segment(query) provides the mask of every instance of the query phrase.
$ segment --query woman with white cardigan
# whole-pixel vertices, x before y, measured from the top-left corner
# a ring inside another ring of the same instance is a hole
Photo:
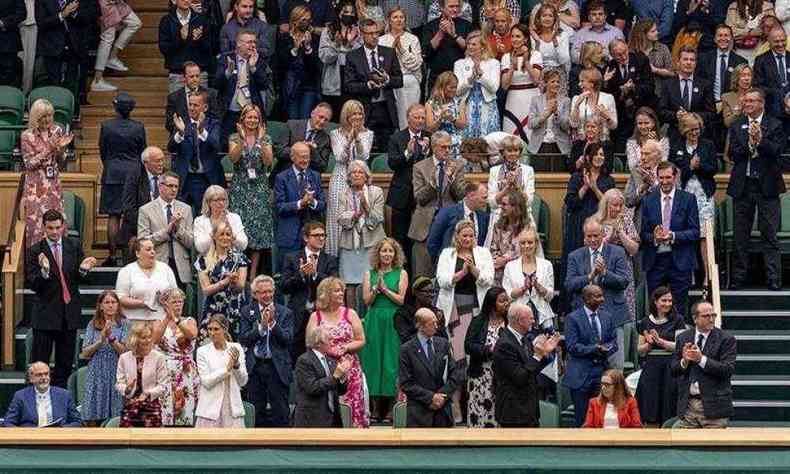
[[[507,193],[512,190],[518,191],[524,194],[526,199],[531,221],[532,221],[531,208],[535,193],[535,176],[534,169],[529,165],[519,162],[523,150],[524,142],[518,137],[513,134],[504,138],[501,142],[502,147],[501,152],[503,163],[493,167],[489,170],[488,191],[488,201],[491,211],[491,218],[489,224],[489,230],[486,240],[486,245],[490,244],[493,229],[501,214],[500,204]]]
[[[584,131],[586,123],[591,120],[600,120],[602,141],[608,140],[610,131],[616,129],[618,125],[618,117],[614,97],[610,94],[601,91],[604,76],[596,69],[582,69],[579,75],[579,86],[582,92],[571,99],[570,124],[576,130],[575,139],[585,140]]]
[[[395,96],[399,122],[398,126],[400,130],[407,128],[407,111],[410,106],[420,102],[423,60],[419,38],[406,30],[407,20],[405,11],[400,6],[396,6],[387,12],[388,32],[379,38],[379,45],[393,48],[398,58],[403,75],[403,87],[393,90]]]
[[[488,42],[484,41],[480,31],[471,31],[466,38],[466,57],[458,60],[454,63],[454,73],[458,80],[457,95],[466,106],[467,123],[463,131],[463,138],[482,138],[490,133],[501,130],[499,112],[497,106],[496,97],[500,84],[500,64],[491,51]]]
[[[210,342],[197,349],[197,362],[200,379],[200,388],[196,413],[196,428],[243,428],[245,411],[241,396],[241,387],[246,385],[248,378],[242,347],[237,343],[230,342],[225,317],[219,314],[210,315],[207,326]]]
[[[228,211],[228,196],[226,191],[222,186],[212,185],[207,188],[204,194],[200,216],[196,217],[193,224],[194,244],[195,250],[203,256],[207,253],[213,241],[214,228],[220,223],[226,221],[230,224],[234,237],[233,247],[242,253],[247,247],[248,239],[241,219],[238,214]]]

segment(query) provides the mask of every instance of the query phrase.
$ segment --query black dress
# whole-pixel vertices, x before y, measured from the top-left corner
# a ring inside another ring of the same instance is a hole
[[[658,354],[652,349],[642,360],[642,372],[637,386],[636,395],[641,419],[645,423],[660,425],[676,415],[677,387],[675,380],[671,374],[670,366],[673,354]],[[674,341],[676,332],[684,330],[685,326],[682,316],[676,314],[673,318],[657,325],[649,316],[644,318],[637,323],[637,330],[641,333],[654,329],[662,339]]]

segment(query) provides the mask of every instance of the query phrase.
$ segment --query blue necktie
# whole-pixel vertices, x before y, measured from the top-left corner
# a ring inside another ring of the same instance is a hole
[[[443,207],[442,206],[443,200],[443,195],[445,176],[445,166],[444,161],[440,161],[438,165],[439,167],[438,174],[437,185],[439,196],[439,208]]]
[[[592,323],[592,328],[594,332],[596,338],[596,342],[600,342],[601,340],[601,333],[600,333],[598,316],[596,312],[594,312],[590,314],[590,318]]]
[[[426,357],[429,362],[432,362],[435,356],[435,353],[432,342],[432,338],[431,340],[430,338],[426,340]]]

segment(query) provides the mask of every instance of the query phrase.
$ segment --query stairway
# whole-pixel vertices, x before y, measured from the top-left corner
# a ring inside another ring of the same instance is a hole
[[[790,291],[747,290],[743,291],[723,291],[721,296],[722,308],[722,328],[736,337],[738,353],[736,364],[736,372],[732,380],[735,411],[734,424],[758,424],[762,426],[790,426]]]

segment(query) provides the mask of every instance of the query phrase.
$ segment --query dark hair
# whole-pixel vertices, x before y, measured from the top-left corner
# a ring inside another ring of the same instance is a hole
[[[335,8],[335,16],[334,20],[327,26],[329,34],[329,38],[333,39],[335,33],[341,31],[342,24],[341,21],[341,13],[345,7],[350,6],[353,8],[353,15],[358,18],[358,13],[356,3],[354,0],[340,0]]]
[[[602,10],[607,14],[606,9],[605,3],[601,0],[591,0],[586,4],[587,6],[587,15],[588,15],[593,11],[601,9]]]
[[[520,31],[524,37],[524,45],[529,53],[531,54],[532,51],[531,34],[528,26],[521,23],[518,23],[513,25],[510,29],[511,34],[514,29]],[[525,60],[528,61],[529,57],[528,55]],[[515,62],[513,66],[515,67]]]
[[[685,53],[693,53],[696,57],[698,53],[696,47],[692,45],[688,44],[686,44],[679,49],[678,56],[678,60],[682,54]]]
[[[465,196],[477,191],[482,184],[485,184],[481,182],[467,181],[464,186],[464,194]]]
[[[481,308],[479,315],[483,317],[489,318],[495,313],[496,309],[496,300],[498,299],[499,295],[507,292],[501,287],[495,286],[490,288],[486,293]]]
[[[304,224],[302,233],[304,238],[308,237],[311,232],[316,229],[326,229],[326,228],[323,222],[315,221],[310,221]]]
[[[100,322],[103,322],[105,316],[101,308],[102,304],[106,298],[111,297],[115,299],[119,306],[118,308],[118,312],[115,316],[115,324],[119,326],[124,318],[120,305],[120,301],[119,297],[115,291],[111,289],[107,289],[102,292],[97,299],[95,312],[91,322],[93,326],[96,330],[102,330],[104,325],[100,326]]]
[[[58,211],[54,209],[50,209],[45,211],[42,217],[42,221],[45,226],[47,222],[59,221],[63,222],[64,218],[62,214]]]
[[[237,33],[235,37],[235,38],[237,42],[239,38],[244,35],[249,35],[253,36],[257,39],[257,34],[254,30],[246,28],[241,28]]]
[[[718,31],[721,29],[726,29],[731,33],[729,34],[733,34],[733,31],[731,27],[725,23],[723,23],[716,26],[714,34],[719,32]]]
[[[603,150],[606,155],[606,151],[603,145],[603,142],[599,141],[598,142],[590,143],[585,146],[584,153],[584,169],[588,168],[592,162],[592,158],[597,154],[599,150]],[[600,169],[600,175],[608,175],[609,171],[606,165],[605,160]]]
[[[188,68],[193,67],[197,67],[201,72],[202,70],[200,66],[200,65],[192,61],[185,61],[183,64],[183,69],[185,73],[187,69]]]
[[[650,298],[649,303],[649,314],[658,317],[658,312],[656,304],[656,301],[667,294],[671,294],[671,289],[667,286],[662,285],[656,288],[653,292]],[[670,314],[674,313],[674,305],[670,311]]]
[[[669,161],[661,161],[657,166],[657,173],[665,169],[671,169],[673,173],[673,175],[677,175],[678,171],[678,169],[676,165]]]
[[[378,25],[376,21],[370,18],[365,18],[359,21],[359,26],[360,30],[363,28],[375,26],[378,30]]]

